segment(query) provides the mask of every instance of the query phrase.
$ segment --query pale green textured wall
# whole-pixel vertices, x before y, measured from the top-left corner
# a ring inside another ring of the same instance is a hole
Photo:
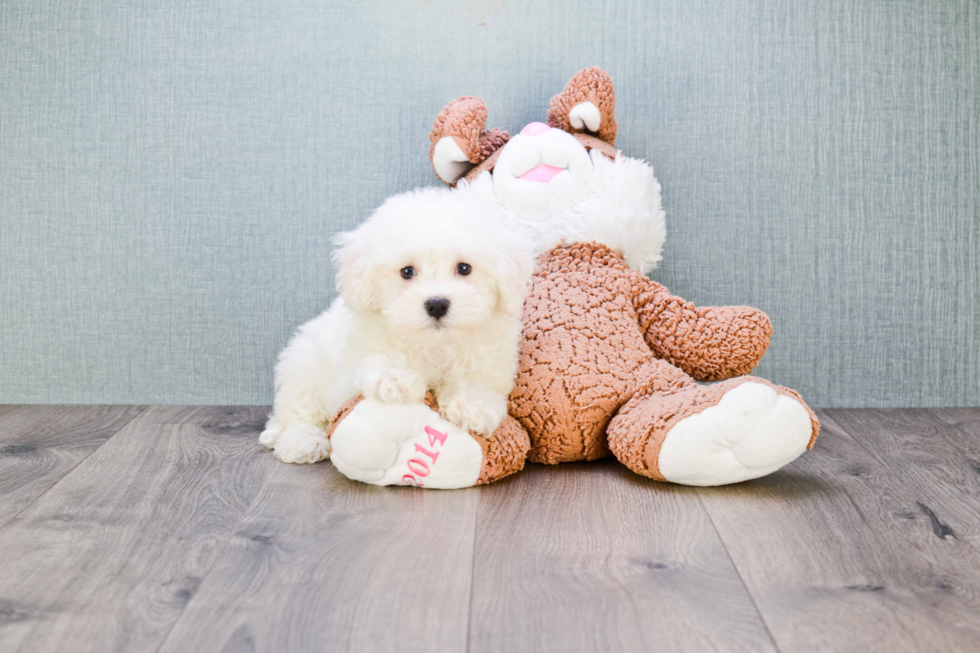
[[[270,403],[272,363],[293,327],[325,308],[334,293],[328,255],[331,234],[360,222],[386,195],[436,182],[426,159],[428,128],[444,102],[465,93],[487,98],[492,124],[513,130],[544,116],[548,100],[578,68],[598,64],[610,71],[618,90],[619,148],[652,162],[663,184],[669,232],[664,265],[653,275],[676,293],[701,304],[746,302],[769,311],[777,331],[759,374],[798,389],[815,406],[980,405],[980,6],[975,0],[933,1],[586,2],[582,1],[332,3],[314,0],[224,2],[8,1],[0,10],[0,402]]]

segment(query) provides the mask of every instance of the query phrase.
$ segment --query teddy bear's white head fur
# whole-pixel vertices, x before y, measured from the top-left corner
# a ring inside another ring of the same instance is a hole
[[[647,162],[618,154],[613,160],[596,149],[588,151],[571,135],[559,129],[551,129],[547,133],[527,138],[517,135],[504,146],[493,172],[484,172],[469,184],[461,180],[456,191],[476,196],[525,231],[533,241],[537,252],[545,252],[564,242],[599,242],[623,254],[627,264],[647,275],[660,261],[666,235],[665,216],[661,202],[661,187]],[[527,172],[542,164],[563,169],[546,181],[521,179]]]

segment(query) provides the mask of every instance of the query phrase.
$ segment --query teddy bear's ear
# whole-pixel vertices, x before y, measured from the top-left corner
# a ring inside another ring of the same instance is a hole
[[[466,96],[453,101],[446,105],[435,120],[430,136],[430,149],[429,156],[436,174],[448,184],[454,184],[470,170],[485,161],[504,144],[509,140],[509,133],[496,129],[485,130],[487,111],[484,101],[477,97]]]
[[[614,114],[615,104],[615,93],[611,79],[605,71],[598,67],[590,67],[580,71],[573,76],[563,91],[551,98],[547,119],[549,126],[575,134],[580,133],[594,136],[614,147],[617,130],[617,125]]]

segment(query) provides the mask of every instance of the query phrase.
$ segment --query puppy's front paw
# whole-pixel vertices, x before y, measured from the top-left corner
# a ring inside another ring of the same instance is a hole
[[[273,447],[273,454],[284,463],[303,464],[314,463],[328,458],[330,453],[330,444],[323,429],[315,425],[306,423],[296,423],[281,431]]]
[[[365,376],[360,388],[364,398],[389,403],[419,403],[423,401],[427,388],[424,378],[415,371],[401,368],[389,368],[374,374]]]
[[[377,397],[380,401],[404,403],[419,403],[423,401],[426,393],[427,387],[425,380],[421,375],[412,370],[397,368],[393,368],[383,375],[377,389]]]
[[[259,437],[260,443],[270,449],[275,447],[284,430],[277,417],[270,417],[266,424],[264,429]]]
[[[491,436],[506,415],[507,405],[506,397],[498,395],[487,389],[478,387],[465,389],[453,392],[439,398],[440,411],[449,420],[462,428],[487,437]]]

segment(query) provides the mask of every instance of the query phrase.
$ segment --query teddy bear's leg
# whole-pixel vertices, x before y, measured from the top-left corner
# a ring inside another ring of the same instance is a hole
[[[769,474],[795,459],[815,441],[819,427],[816,418],[796,392],[753,377],[742,377],[707,386],[689,384],[672,391],[660,391],[655,387],[641,388],[610,423],[607,431],[610,447],[615,456],[635,472],[654,479],[688,485],[713,486],[740,482]]]
[[[490,439],[462,430],[438,414],[435,399],[430,394],[424,403],[382,403],[356,398],[350,401],[338,412],[327,431],[332,451],[331,459],[338,470],[350,479],[377,485],[410,485],[432,489],[455,489],[490,483],[522,469],[530,444],[526,431],[512,418],[506,417]]]

